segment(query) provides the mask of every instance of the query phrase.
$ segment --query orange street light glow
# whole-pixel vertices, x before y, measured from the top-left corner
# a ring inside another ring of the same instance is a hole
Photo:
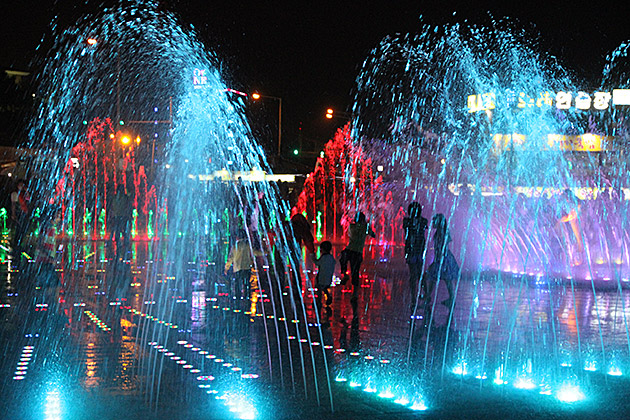
[[[121,143],[125,145],[130,143],[131,140],[129,136],[123,136],[121,139]]]
[[[88,44],[91,45],[95,45],[99,42],[97,40],[93,38],[89,38],[87,41]]]
[[[258,93],[254,93],[251,95],[254,100],[260,99],[261,95]]]

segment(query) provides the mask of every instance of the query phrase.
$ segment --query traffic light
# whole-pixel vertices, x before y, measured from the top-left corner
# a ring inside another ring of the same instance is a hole
[[[333,118],[334,110],[330,108],[328,108],[326,112],[326,117],[327,119],[331,119]]]
[[[293,152],[293,154],[297,156],[299,154],[299,150],[298,149],[294,149]]]

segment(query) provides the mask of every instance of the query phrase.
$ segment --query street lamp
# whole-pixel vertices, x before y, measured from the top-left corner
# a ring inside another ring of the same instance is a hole
[[[352,119],[352,114],[350,113],[338,111],[334,111],[332,108],[328,108],[326,111],[325,117],[328,119],[337,118],[341,118],[347,120]]]
[[[278,148],[277,155],[280,156],[281,154],[281,143],[282,121],[282,98],[273,96],[262,95],[254,91],[251,96],[253,100],[258,100],[262,98],[266,98],[270,99],[277,100],[279,105],[278,110]]]

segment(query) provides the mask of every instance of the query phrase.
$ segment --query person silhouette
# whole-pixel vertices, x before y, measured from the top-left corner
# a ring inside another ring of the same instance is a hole
[[[409,280],[411,307],[415,307],[417,297],[418,287],[422,274],[426,241],[425,235],[428,225],[428,220],[421,215],[422,207],[418,202],[411,202],[408,207],[408,217],[403,218],[403,226],[405,237],[405,257],[409,270]],[[426,280],[423,280],[421,287],[421,295],[426,294]]]
[[[449,295],[448,299],[441,302],[444,305],[451,308],[454,301],[453,280],[458,276],[459,270],[458,264],[454,256],[450,250],[449,245],[452,240],[448,229],[446,217],[440,213],[433,216],[432,221],[432,226],[434,230],[433,240],[434,250],[434,259],[428,269],[427,276],[427,281],[428,289],[426,302],[430,304],[431,295],[433,288],[440,279],[445,282]]]

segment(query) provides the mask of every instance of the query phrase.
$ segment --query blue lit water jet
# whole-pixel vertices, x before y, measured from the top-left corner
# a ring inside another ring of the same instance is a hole
[[[624,90],[630,86],[626,70],[628,47],[624,44],[611,54],[602,81],[579,81],[552,57],[543,54],[527,32],[516,29],[510,21],[502,21],[489,28],[461,25],[422,28],[418,34],[387,37],[370,53],[358,78],[352,133],[355,147],[363,151],[362,161],[349,164],[348,175],[370,158],[370,165],[384,167],[380,183],[393,194],[392,202],[372,202],[375,185],[352,189],[357,183],[347,179],[352,210],[363,211],[373,218],[416,200],[423,205],[425,218],[440,212],[447,216],[453,239],[451,247],[462,270],[454,281],[456,301],[444,311],[436,296],[422,318],[413,315],[405,361],[412,362],[421,352],[419,376],[432,375],[437,351],[443,381],[449,365],[462,380],[470,371],[482,385],[487,372],[495,371],[493,382],[527,388],[551,378],[552,388],[564,380],[561,370],[580,366],[591,372],[597,364],[609,365],[610,352],[622,351],[627,365],[630,346],[626,309],[629,253],[627,165],[622,157],[628,137]],[[611,300],[608,290],[617,290],[615,319],[621,333],[612,338],[606,323],[611,313],[600,300]],[[593,324],[584,326],[584,303],[576,296],[590,289]],[[434,258],[429,227],[424,270]],[[411,298],[417,311],[422,309],[419,295]],[[479,307],[483,295],[486,307]]]
[[[143,220],[152,250],[148,280],[139,299],[144,304],[141,311],[129,310],[138,322],[137,342],[152,344],[139,363],[146,398],[151,407],[159,407],[164,371],[174,363],[186,372],[205,373],[204,367],[213,372],[197,347],[168,351],[174,341],[198,340],[217,350],[232,334],[244,334],[244,325],[235,327],[220,317],[199,316],[213,302],[236,314],[262,315],[266,352],[263,356],[243,354],[242,358],[225,356],[220,382],[228,394],[238,383],[258,377],[259,373],[241,375],[243,369],[266,369],[265,379],[286,386],[310,400],[333,407],[325,350],[314,342],[324,342],[318,320],[308,328],[305,301],[312,299],[301,291],[313,288],[308,277],[299,285],[285,278],[278,266],[285,267],[290,276],[305,269],[302,262],[297,262],[292,253],[297,246],[285,221],[290,212],[279,196],[277,187],[263,178],[271,172],[263,151],[252,136],[244,114],[245,101],[227,86],[219,59],[200,42],[192,29],[183,28],[172,14],[139,2],[124,2],[95,16],[86,16],[73,27],[58,33],[39,80],[37,118],[32,122],[28,147],[46,151],[46,156],[30,165],[28,177],[36,180],[31,187],[41,191],[41,210],[60,208],[85,212],[84,220],[107,219],[109,193],[119,184],[137,184],[136,170],[146,174],[145,182],[156,186],[152,213],[145,203],[135,203],[134,219]],[[222,271],[228,251],[225,246],[240,227],[245,231],[250,248],[263,255],[257,259],[250,282],[253,294],[246,297],[248,305],[263,312],[258,314],[238,300],[221,298],[225,286]],[[77,160],[75,146],[84,140],[84,130],[93,128],[90,121],[104,121],[101,144],[112,145],[101,161]],[[138,166],[116,167],[113,180],[105,168],[128,165],[128,160],[118,160],[117,154],[145,156]],[[82,181],[82,190],[75,188],[73,166],[82,164],[93,177]],[[253,417],[257,411],[240,400],[230,404],[244,419]],[[124,295],[129,286],[100,284],[115,295]],[[88,311],[92,321],[109,332],[110,326]],[[271,315],[267,304],[255,305],[254,296],[271,300]],[[193,296],[192,314],[185,313],[189,295]],[[264,174],[261,182],[247,178],[246,174]],[[212,179],[223,175],[233,179],[227,183]],[[285,299],[281,293],[287,283],[290,291]],[[273,235],[275,256],[267,234]],[[205,287],[215,291],[207,299]],[[126,253],[119,258],[121,265],[127,258]],[[290,341],[291,336],[297,336],[297,344]]]

